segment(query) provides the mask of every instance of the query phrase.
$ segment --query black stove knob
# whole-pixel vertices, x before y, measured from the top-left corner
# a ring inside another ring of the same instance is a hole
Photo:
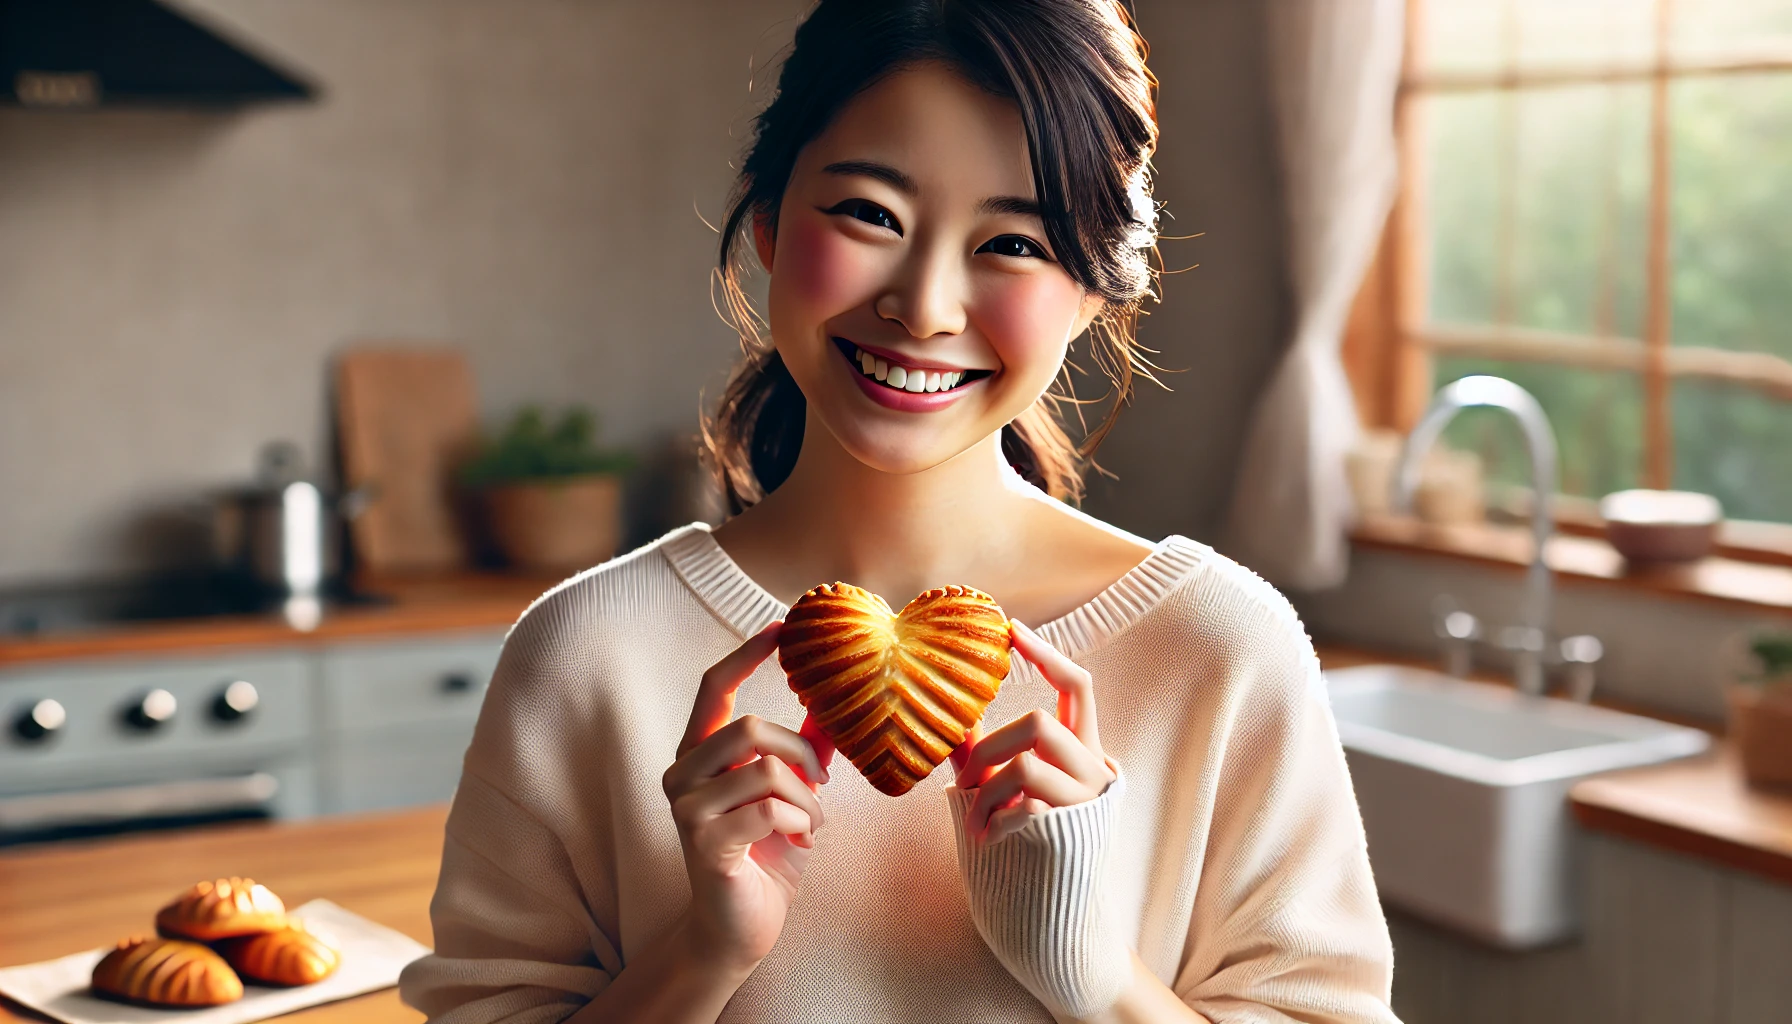
[[[158,688],[149,691],[126,707],[123,717],[124,722],[132,728],[147,732],[156,730],[171,722],[176,712],[176,699],[168,690]]]
[[[259,704],[259,695],[255,687],[247,681],[237,680],[226,685],[216,695],[211,706],[211,714],[218,723],[235,724],[247,717]]]
[[[23,741],[37,743],[45,742],[61,730],[66,722],[66,711],[57,700],[45,698],[35,702],[15,719],[13,726],[15,734]]]

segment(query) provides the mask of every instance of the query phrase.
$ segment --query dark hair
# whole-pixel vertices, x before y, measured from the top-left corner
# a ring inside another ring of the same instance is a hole
[[[745,262],[740,240],[760,218],[773,228],[797,156],[853,97],[895,71],[937,61],[989,93],[1016,101],[1024,124],[1047,241],[1071,279],[1107,300],[1090,331],[1093,359],[1115,386],[1115,399],[1106,419],[1074,446],[1055,415],[1063,403],[1077,400],[1054,389],[1002,430],[1002,451],[1016,471],[1057,498],[1080,499],[1083,467],[1129,397],[1135,371],[1150,374],[1135,337],[1139,308],[1155,281],[1149,259],[1157,230],[1148,163],[1156,145],[1155,80],[1145,65],[1146,46],[1117,0],[821,0],[797,30],[773,99],[758,117],[721,229],[718,277],[727,317],[740,333],[746,357],[731,375],[715,411],[703,423],[703,443],[733,512],[739,512],[782,484],[794,466],[804,433],[806,401],[774,347],[762,342],[760,319],[740,286]]]

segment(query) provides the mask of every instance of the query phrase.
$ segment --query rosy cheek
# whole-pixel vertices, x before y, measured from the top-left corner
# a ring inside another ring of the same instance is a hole
[[[874,288],[878,266],[868,246],[844,236],[824,219],[800,215],[786,221],[780,227],[773,264],[772,288],[798,303],[808,312],[822,319],[829,318],[863,303]]]
[[[1054,373],[1062,356],[1066,338],[1078,312],[1082,297],[1081,289],[1061,273],[993,274],[978,290],[972,318],[1006,368],[1023,377]]]

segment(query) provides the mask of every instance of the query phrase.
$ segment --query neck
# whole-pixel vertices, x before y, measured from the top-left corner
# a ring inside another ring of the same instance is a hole
[[[870,468],[843,449],[812,413],[802,450],[789,479],[750,511],[755,527],[786,553],[795,579],[846,581],[884,595],[896,608],[929,587],[958,582],[974,586],[998,566],[1012,566],[1025,552],[1024,526],[1038,507],[1041,494],[1018,476],[1001,456],[999,431],[949,461],[919,472],[899,475]]]

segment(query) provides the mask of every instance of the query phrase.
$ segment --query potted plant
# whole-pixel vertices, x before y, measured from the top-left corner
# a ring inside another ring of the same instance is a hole
[[[1745,776],[1752,784],[1792,788],[1792,632],[1778,631],[1753,635],[1748,644],[1748,668],[1735,674],[1735,683],[1729,687],[1730,732],[1741,758]]]
[[[499,435],[483,439],[460,472],[461,483],[478,495],[492,542],[508,563],[525,570],[561,572],[581,570],[613,556],[621,536],[621,476],[633,463],[630,455],[596,446],[596,421],[592,413],[580,407],[569,408],[551,425],[539,406],[522,407]]]

